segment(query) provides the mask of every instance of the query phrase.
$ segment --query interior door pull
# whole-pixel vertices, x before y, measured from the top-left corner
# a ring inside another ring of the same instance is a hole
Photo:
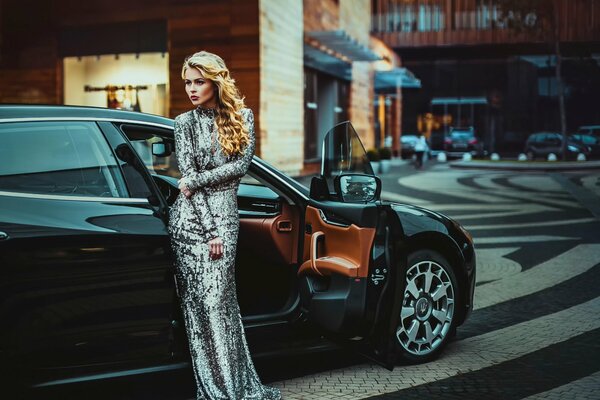
[[[325,235],[323,231],[316,231],[311,237],[310,257],[311,265],[311,269],[317,274],[321,276],[323,276],[323,275],[317,268],[316,264],[316,260],[318,257],[318,244],[319,238]]]
[[[289,220],[281,220],[277,221],[276,227],[279,232],[288,232],[292,231],[292,222]]]

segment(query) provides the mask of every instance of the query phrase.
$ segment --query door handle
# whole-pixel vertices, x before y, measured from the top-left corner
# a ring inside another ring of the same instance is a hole
[[[0,231],[0,240],[5,240],[9,238],[9,235],[6,233],[2,231]]]
[[[289,220],[279,220],[278,222],[277,220],[276,227],[277,231],[282,232],[288,232],[292,231],[292,222]]]
[[[311,265],[311,269],[317,274],[321,276],[323,276],[323,274],[317,269],[316,264],[316,260],[318,256],[318,243],[319,239],[325,235],[323,231],[317,231],[311,236],[310,259]]]

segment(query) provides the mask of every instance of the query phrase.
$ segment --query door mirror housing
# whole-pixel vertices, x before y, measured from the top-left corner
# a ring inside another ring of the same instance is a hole
[[[334,184],[335,190],[342,202],[353,203],[362,203],[373,202],[379,200],[382,186],[381,181],[377,176],[362,174],[342,174],[334,177]]]
[[[172,149],[170,143],[162,142],[158,142],[156,143],[152,143],[152,153],[154,156],[161,157],[166,157],[171,155],[172,153]]]
[[[315,200],[325,200],[329,199],[329,190],[326,179],[322,176],[314,176],[311,180],[310,188],[310,192],[309,197]]]

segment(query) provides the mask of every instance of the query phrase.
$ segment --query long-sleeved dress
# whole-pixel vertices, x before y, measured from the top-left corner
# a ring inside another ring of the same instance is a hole
[[[237,204],[237,191],[241,178],[247,171],[255,149],[255,139],[253,115],[251,109],[243,109],[242,113],[250,134],[250,141],[241,155],[229,157],[222,152],[216,137],[215,114],[213,110],[198,107],[175,118],[175,141],[177,161],[184,180],[189,189],[195,192],[190,200],[180,193],[170,211],[169,231],[175,259],[176,280],[181,301],[197,388],[197,399],[281,399],[279,389],[262,385],[257,374],[249,353],[237,299],[234,267],[239,227],[239,218]],[[208,241],[221,236],[224,246],[223,256],[214,260],[210,258]]]

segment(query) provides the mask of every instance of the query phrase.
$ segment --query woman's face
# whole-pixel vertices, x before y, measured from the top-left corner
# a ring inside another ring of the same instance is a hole
[[[185,87],[187,95],[194,106],[201,106],[207,108],[212,108],[216,107],[215,85],[212,81],[205,79],[200,71],[195,68],[188,68],[185,72]]]

